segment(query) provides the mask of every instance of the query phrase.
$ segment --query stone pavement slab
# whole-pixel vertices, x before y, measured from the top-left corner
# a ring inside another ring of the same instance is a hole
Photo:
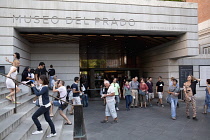
[[[84,108],[84,115],[87,134],[89,140],[170,140],[210,140],[210,132],[209,134],[210,126],[210,114],[206,115],[202,115],[203,107],[203,101],[198,99],[197,104],[197,116],[199,120],[195,121],[191,119],[187,119],[185,113],[185,103],[180,100],[180,106],[177,110],[177,120],[172,120],[170,117],[170,108],[169,104],[165,104],[164,108],[153,105],[153,107],[148,107],[147,109],[133,108],[132,107],[130,111],[126,111],[125,106],[125,102],[126,101],[122,100],[119,107],[120,111],[116,112],[118,113],[119,123],[115,124],[111,124],[112,118],[109,118],[109,123],[105,124],[101,124],[100,121],[104,119],[104,112],[105,108],[102,101],[91,101],[88,108]]]

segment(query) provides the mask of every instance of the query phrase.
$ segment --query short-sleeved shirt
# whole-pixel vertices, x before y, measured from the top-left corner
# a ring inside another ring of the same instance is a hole
[[[180,91],[180,90],[179,86],[175,86],[171,85],[170,87],[169,85],[169,90],[170,92],[179,93]],[[178,96],[171,95],[172,98],[178,98]]]
[[[194,96],[196,93],[196,84],[199,82],[196,80],[191,82],[191,86],[190,86],[192,90]]]
[[[79,84],[73,83],[71,86],[72,89],[75,89],[75,91],[79,91],[78,85]],[[77,93],[73,93],[73,97],[79,97],[80,95],[80,93],[79,92]]]
[[[110,86],[107,91],[107,95],[114,93],[115,93],[115,90],[113,86]],[[107,102],[115,101],[115,96],[107,96],[106,99]]]
[[[41,69],[37,68],[35,71],[35,76],[37,73],[37,78],[39,78],[41,74]],[[36,78],[35,80],[37,80]]]
[[[60,95],[60,99],[64,100],[65,101],[66,101],[67,91],[65,86],[62,86],[57,89],[58,90]]]
[[[51,76],[54,76],[55,74],[55,69],[51,68],[48,70],[48,74]]]
[[[158,81],[156,84],[157,88],[157,92],[163,92],[164,82],[162,81]]]
[[[131,92],[130,86],[124,86],[124,92],[125,90],[124,96],[131,95],[132,95]]]
[[[118,83],[113,83],[112,82],[111,87],[112,85],[115,91],[115,95],[119,95],[119,89],[120,87]]]
[[[148,82],[146,83],[148,87],[148,91],[149,93],[153,93],[153,83],[152,82]]]

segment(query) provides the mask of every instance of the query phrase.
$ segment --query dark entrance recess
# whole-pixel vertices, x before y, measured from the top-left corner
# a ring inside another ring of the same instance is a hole
[[[179,85],[182,89],[184,83],[187,81],[187,77],[190,75],[193,75],[193,66],[191,65],[180,65],[179,68],[179,76],[180,82],[179,80]],[[179,97],[179,99],[182,99],[182,96],[181,98],[182,94],[180,94]]]

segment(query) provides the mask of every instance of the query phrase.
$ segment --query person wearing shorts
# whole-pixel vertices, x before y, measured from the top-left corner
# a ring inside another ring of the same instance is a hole
[[[159,99],[157,103],[159,106],[159,102],[163,108],[164,107],[162,99],[163,97],[163,93],[164,81],[163,83],[162,78],[160,75],[158,78],[158,82],[156,84],[156,92],[158,95]]]
[[[63,108],[63,106],[64,102],[63,101],[65,101],[66,101],[67,91],[65,85],[64,87],[65,83],[65,82],[61,80],[60,81],[58,85],[56,81],[55,84],[53,87],[53,92],[59,92],[59,98],[62,100],[64,100],[62,101],[59,100],[57,100],[51,101],[51,105],[52,103],[50,110],[50,116],[53,117],[53,105],[59,107],[59,113],[66,121],[67,122],[63,124],[66,125],[72,125],[71,121],[69,120],[63,111],[65,108]],[[58,86],[58,88],[57,89],[54,87]]]
[[[152,107],[152,103],[151,103],[154,98],[153,86],[152,77],[149,77],[147,83],[146,83],[148,87],[148,101],[151,107]]]
[[[107,90],[107,94],[103,94],[102,98],[106,98],[106,103],[105,114],[105,118],[102,122],[101,120],[101,123],[108,123],[108,117],[112,116],[113,120],[112,124],[113,123],[118,123],[117,113],[115,107],[115,91],[114,87],[110,85],[109,81],[106,81],[104,82],[105,88],[109,89]]]
[[[81,105],[81,100],[80,96],[81,90],[80,92],[78,84],[80,80],[79,77],[75,77],[74,80],[75,81],[71,86],[71,88],[73,92],[73,105],[80,105]],[[72,106],[71,110],[70,111],[70,115],[73,115],[73,112],[74,106]]]

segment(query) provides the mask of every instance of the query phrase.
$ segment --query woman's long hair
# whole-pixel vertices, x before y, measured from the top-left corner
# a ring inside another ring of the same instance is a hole
[[[17,59],[19,60],[20,58],[20,54],[16,52],[13,54],[15,54]]]

